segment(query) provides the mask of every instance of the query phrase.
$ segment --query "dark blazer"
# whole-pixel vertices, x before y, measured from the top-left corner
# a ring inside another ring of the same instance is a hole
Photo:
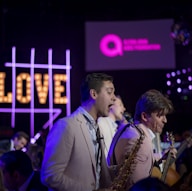
[[[26,190],[27,191],[48,191],[48,188],[41,183],[40,176],[40,172],[38,171],[34,171],[33,177],[32,178]]]

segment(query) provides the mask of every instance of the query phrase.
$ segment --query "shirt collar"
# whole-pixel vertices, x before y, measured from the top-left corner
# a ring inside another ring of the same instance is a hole
[[[80,111],[91,124],[95,126],[96,125],[96,121],[94,119],[84,108],[80,106],[79,109]]]
[[[11,151],[15,150],[14,146],[14,142],[11,138],[10,145],[11,143],[10,148]]]
[[[150,137],[152,141],[155,137],[155,135],[151,129],[146,126],[142,123],[136,123],[141,127],[146,131],[148,132],[146,132]]]
[[[155,135],[151,129],[147,128],[147,132],[148,131],[150,136],[152,140],[155,138]]]
[[[112,125],[113,128],[116,129],[118,125],[117,124],[114,120],[109,117],[107,118],[111,121]]]

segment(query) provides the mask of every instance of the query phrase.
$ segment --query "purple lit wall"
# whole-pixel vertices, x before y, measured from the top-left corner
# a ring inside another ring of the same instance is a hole
[[[86,40],[86,51],[85,55],[86,59],[86,71],[103,70],[112,70],[135,69],[174,69],[176,64],[175,63],[175,54],[174,43],[170,36],[170,28],[173,23],[173,19],[165,19],[161,20],[136,21],[122,22],[86,22],[85,28]]]

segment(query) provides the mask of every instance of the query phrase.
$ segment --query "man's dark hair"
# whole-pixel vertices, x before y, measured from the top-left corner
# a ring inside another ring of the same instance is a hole
[[[17,138],[19,139],[24,138],[28,141],[26,142],[29,142],[29,135],[26,133],[22,131],[19,131],[14,134],[12,139]]]
[[[89,99],[90,95],[90,90],[92,89],[96,90],[97,93],[99,93],[103,84],[104,81],[109,81],[113,82],[113,77],[109,75],[102,73],[90,73],[92,74],[88,74],[83,82],[82,81],[81,88],[81,102],[87,101]]]
[[[16,151],[10,151],[3,154],[0,158],[0,160],[5,166],[6,171],[10,173],[11,174],[17,171],[22,175],[26,177],[29,177],[33,171],[33,169],[32,165],[31,160],[28,155],[24,152],[19,150],[14,150]]]
[[[134,120],[136,120],[140,121],[141,119],[141,113],[144,112],[149,115],[154,112],[157,112],[159,116],[160,115],[166,115],[172,112],[173,110],[173,106],[171,100],[170,100],[159,91],[154,89],[150,89],[152,90],[149,90],[142,95],[141,96],[137,102],[136,105]]]

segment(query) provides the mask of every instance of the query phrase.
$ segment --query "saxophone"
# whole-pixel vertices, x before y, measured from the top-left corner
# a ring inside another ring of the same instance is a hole
[[[140,136],[137,140],[135,145],[132,149],[131,152],[126,153],[125,158],[125,159],[121,165],[118,172],[117,176],[114,179],[110,188],[110,190],[115,191],[124,191],[126,190],[126,186],[128,178],[133,171],[136,164],[135,160],[134,160],[136,156],[141,144],[142,144],[144,137],[145,136],[143,130],[138,128],[136,125],[133,126],[139,131],[140,135]]]

